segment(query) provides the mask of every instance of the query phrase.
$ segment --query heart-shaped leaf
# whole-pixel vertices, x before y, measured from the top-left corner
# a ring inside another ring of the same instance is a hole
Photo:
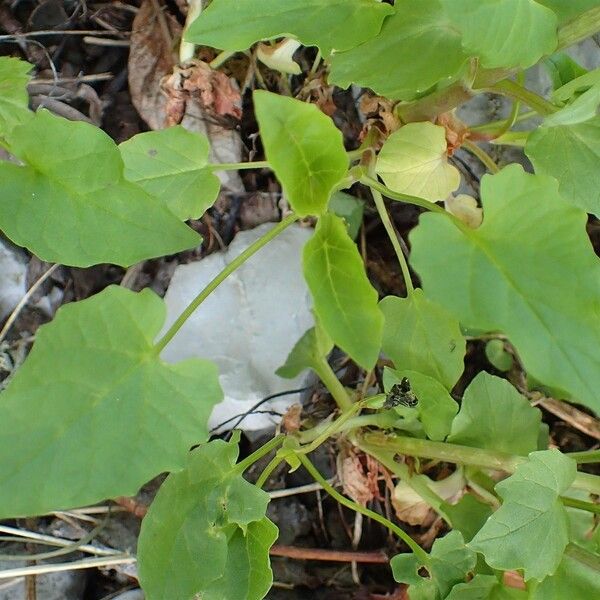
[[[190,446],[208,439],[207,421],[213,407],[222,397],[216,367],[208,361],[193,359],[174,365],[163,363],[157,355],[153,340],[162,327],[166,312],[163,301],[148,289],[138,294],[114,286],[89,299],[61,307],[53,321],[39,329],[33,350],[0,397],[0,518],[32,515],[96,503],[106,498],[135,495],[142,484],[162,472],[183,469]]]

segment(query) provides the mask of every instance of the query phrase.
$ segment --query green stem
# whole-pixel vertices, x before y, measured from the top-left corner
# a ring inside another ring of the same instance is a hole
[[[441,213],[447,215],[451,214],[436,204],[422,198],[417,197],[393,191],[373,178],[367,175],[364,175],[360,177],[359,181],[365,185],[387,197],[392,199],[411,204],[424,208],[433,212]]]
[[[352,409],[353,403],[345,389],[335,374],[333,370],[325,358],[321,358],[319,362],[313,365],[313,368],[336,402],[339,408],[343,412]]]
[[[390,218],[383,199],[382,195],[378,190],[371,188],[371,192],[379,215],[393,247],[400,265],[408,296],[414,294],[414,289],[407,261],[399,242],[397,235]]]
[[[347,498],[335,490],[305,455],[301,454],[298,457],[307,471],[323,488],[326,492],[341,504],[378,522],[394,533],[408,545],[420,562],[426,565],[430,562],[429,555],[405,532],[399,527],[381,515]]]
[[[235,465],[233,471],[237,474],[241,474],[243,473],[258,460],[282,444],[285,438],[284,434],[280,434],[269,441],[247,457]]]
[[[600,450],[590,450],[592,451],[587,451],[566,453],[566,456],[573,459],[579,464],[585,464],[596,463],[600,462]]]
[[[600,556],[589,551],[574,543],[569,543],[565,549],[565,554],[582,564],[600,573]]]
[[[560,499],[563,505],[596,514],[600,514],[600,504],[589,502],[567,497],[561,497]]]
[[[192,301],[180,315],[169,329],[159,341],[155,344],[154,349],[155,353],[159,354],[172,339],[187,320],[212,292],[231,274],[268,243],[293,223],[299,219],[299,215],[291,214],[279,223],[251,245],[227,265]]]
[[[229,163],[219,163],[209,164],[208,167],[211,171],[221,171],[244,170],[254,169],[269,168],[270,166],[268,161],[255,161],[251,162]]]
[[[571,46],[583,40],[600,31],[600,7],[595,7],[580,15],[571,21],[562,26],[559,30],[559,49]]]
[[[272,473],[277,467],[284,459],[279,456],[275,456],[267,465],[259,477],[255,484],[257,488],[262,488],[265,484]]]
[[[411,474],[407,465],[396,461],[392,452],[383,452],[368,445],[359,443],[359,448],[364,452],[370,455],[383,465],[403,481],[428,504],[452,526],[450,518],[445,514],[444,509],[445,501],[428,486],[424,476]]]
[[[498,132],[501,132],[507,130],[507,124],[509,129],[515,124],[537,117],[538,113],[534,111],[527,111],[517,116],[513,123],[511,123],[511,118],[492,122],[481,125],[469,127],[469,131],[477,133],[488,134],[496,136]]]
[[[362,436],[363,442],[378,448],[392,450],[396,453],[460,464],[470,465],[513,473],[519,465],[527,462],[528,458],[496,451],[408,437],[381,433],[367,433]],[[600,477],[584,473],[578,472],[572,487],[600,495]]]
[[[500,172],[499,168],[492,158],[483,149],[473,142],[467,139],[465,139],[462,144],[462,147],[468,151],[480,160],[484,165],[490,173],[495,174]]]
[[[223,64],[231,57],[237,53],[236,51],[222,51],[208,64],[213,69],[217,69]]]
[[[539,95],[529,90],[515,81],[510,79],[504,79],[487,88],[487,91],[500,94],[522,102],[537,112],[541,115],[546,116],[558,111],[559,108]]]

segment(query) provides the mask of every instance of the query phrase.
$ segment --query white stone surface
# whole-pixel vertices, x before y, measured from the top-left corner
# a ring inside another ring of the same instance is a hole
[[[25,294],[26,290],[26,280],[27,266],[25,258],[18,253],[19,251],[12,248],[0,239],[0,320],[6,318]]]
[[[307,379],[307,373],[294,380],[286,380],[275,375],[275,370],[284,363],[295,342],[314,324],[310,296],[302,275],[301,259],[303,246],[312,234],[312,230],[294,224],[264,247],[222,284],[190,318],[163,352],[162,357],[171,363],[194,357],[208,358],[218,365],[225,398],[214,410],[209,423],[211,428],[247,410],[266,396],[303,386]],[[197,262],[180,266],[176,269],[165,298],[168,314],[165,330],[215,275],[252,243],[273,227],[274,223],[267,223],[248,231],[240,232],[225,252],[215,253]],[[245,418],[239,428],[250,431],[271,427],[280,418],[265,414],[254,414]],[[282,412],[300,399],[297,394],[277,399],[260,408]]]

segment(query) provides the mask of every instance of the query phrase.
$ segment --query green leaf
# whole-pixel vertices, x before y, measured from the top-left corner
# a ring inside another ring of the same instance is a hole
[[[478,574],[469,582],[455,585],[450,593],[445,600],[527,600],[529,597],[526,591],[506,587],[499,582],[494,576]]]
[[[384,372],[384,381],[387,391],[393,384],[401,381],[404,377],[408,378],[412,391],[416,395],[418,402],[415,408],[418,414],[424,430],[429,438],[436,441],[445,439],[450,431],[452,422],[458,411],[458,406],[456,402],[449,394],[446,388],[437,380],[418,372],[404,369],[400,370],[394,370],[386,368]]]
[[[541,412],[535,408],[506,380],[481,372],[475,378],[465,391],[460,410],[453,422],[448,442],[463,445],[505,452],[509,454],[526,455],[538,449],[538,439],[541,420]]]
[[[377,94],[396,100],[411,100],[423,94],[439,82],[448,84],[459,75],[468,58],[461,45],[461,37],[453,22],[446,14],[439,0],[397,0],[395,4],[396,12],[385,20],[379,35],[348,51],[335,53],[331,60],[330,83],[346,88],[353,83],[373,89]]]
[[[24,162],[24,167],[0,161],[0,227],[12,241],[27,248],[44,260],[82,267],[105,262],[126,266],[148,258],[170,254],[189,248],[199,243],[199,236],[179,220],[159,202],[123,178],[123,166],[117,146],[102,130],[86,123],[69,121],[42,110],[24,124],[14,129],[11,135],[11,151]]]
[[[587,600],[600,597],[600,575],[598,571],[565,554],[556,572],[543,580],[541,584],[534,589],[529,597],[529,600]]]
[[[238,454],[238,437],[228,443],[216,440],[196,449],[189,454],[185,470],[170,475],[160,489],[143,522],[138,549],[140,580],[148,600],[201,598],[207,600],[262,600],[273,582],[269,561],[269,549],[277,537],[277,528],[264,516],[269,499],[268,494],[249,483],[234,469]]]
[[[459,502],[453,505],[444,502],[443,509],[444,513],[449,517],[453,528],[461,533],[466,542],[470,541],[482,527],[492,512],[491,507],[487,504],[479,500],[472,494],[467,493],[462,496]]]
[[[364,201],[344,192],[339,191],[333,194],[329,203],[329,210],[346,221],[350,237],[354,240],[357,238],[363,220],[364,206]]]
[[[565,52],[561,51],[553,54],[542,61],[542,63],[547,70],[552,80],[555,90],[560,88],[570,82],[587,73],[588,72],[575,61]]]
[[[421,563],[414,554],[400,554],[393,557],[390,562],[394,578],[397,582],[410,584],[409,592],[411,600],[416,600],[420,598],[444,599],[455,584],[464,582],[467,574],[475,566],[476,556],[465,544],[461,534],[456,531],[452,531],[444,537],[438,539],[433,543],[428,566]],[[418,572],[425,566],[429,573],[429,577],[422,577]]]
[[[393,11],[393,7],[371,0],[277,0],[213,0],[209,7],[195,20],[185,34],[186,41],[232,51],[245,50],[258,41],[286,36],[296,37],[304,44],[318,46],[326,56],[333,50],[345,50],[356,46],[377,35],[385,17]]]
[[[559,181],[560,192],[566,200],[588,212],[600,216],[600,117],[596,117],[581,123],[538,128],[530,135],[525,150],[533,164],[537,173],[554,177]]]
[[[284,365],[277,369],[276,374],[287,379],[293,379],[306,369],[310,368],[315,369],[323,359],[327,357],[333,348],[333,343],[329,337],[320,326],[309,329],[295,345],[288,356]]]
[[[549,8],[555,12],[559,18],[560,22],[563,23],[571,20],[575,17],[593,8],[600,6],[600,0],[537,0],[538,3]]]
[[[49,511],[93,504],[106,498],[135,495],[142,484],[160,472],[183,469],[189,446],[207,440],[207,420],[213,407],[222,398],[216,367],[210,362],[194,359],[174,365],[163,363],[156,354],[152,341],[162,328],[166,313],[164,302],[149,289],[137,294],[120,287],[112,286],[92,298],[62,307],[52,322],[39,328],[32,352],[0,397],[0,518],[41,514]]]
[[[432,202],[445,200],[460,186],[460,172],[447,161],[447,145],[444,128],[429,122],[409,123],[391,134],[384,144],[377,158],[376,171],[391,190],[424,198]]]
[[[498,484],[495,489],[503,499],[503,504],[492,516],[469,544],[470,548],[483,554],[488,564],[493,568],[506,570],[523,569],[525,581],[533,578],[540,581],[555,572],[561,561],[564,550],[569,541],[569,525],[566,511],[559,498],[570,487],[576,475],[577,470],[575,461],[563,455],[557,449],[530,453],[529,461],[520,465],[513,475]]]
[[[600,295],[599,264],[585,231],[587,216],[580,210],[565,203],[558,193],[556,181],[550,178],[525,174],[520,166],[510,165],[497,175],[483,177],[481,190],[485,216],[482,226],[474,230],[455,224],[444,215],[430,214],[421,215],[419,225],[411,235],[412,249],[411,260],[422,281],[425,294],[434,301],[441,303],[465,326],[490,331],[501,331],[507,334],[529,373],[545,384],[564,391],[596,411],[600,410],[597,391],[600,387],[600,363],[597,350],[600,345],[600,320],[598,316],[598,299]]]
[[[348,172],[348,160],[343,144],[342,134],[335,126],[332,120],[320,111],[317,106],[286,97],[260,90],[254,92],[254,104],[261,135],[267,158],[282,186],[285,194],[292,207],[300,216],[319,215],[325,212],[331,195],[335,187]]]
[[[485,353],[488,360],[497,370],[505,372],[510,370],[514,362],[511,354],[506,351],[504,343],[501,339],[492,339],[487,342],[485,348]]]
[[[465,52],[480,59],[481,65],[486,68],[517,67],[527,68],[533,65],[544,55],[552,53],[558,45],[557,30],[557,17],[553,12],[534,0],[448,0],[441,0],[449,18],[453,20],[456,26],[462,33],[462,42]]]
[[[9,57],[0,57],[0,136],[5,137],[16,126],[22,123],[34,114],[28,108],[29,97],[27,90],[27,85],[30,78],[29,73],[34,66],[24,61]]]
[[[214,203],[220,188],[220,181],[207,166],[210,148],[209,143],[205,136],[190,132],[179,125],[166,129],[138,134],[119,146],[125,169],[124,174],[126,179],[140,186],[149,194],[158,198],[180,219],[197,219]]]
[[[383,352],[389,356],[397,368],[408,369],[433,377],[450,389],[454,386],[464,369],[463,361],[466,349],[466,342],[461,333],[459,322],[443,307],[428,300],[421,289],[417,289],[406,298],[389,296],[380,301],[380,308],[384,316],[385,323],[382,348]]]
[[[323,329],[339,347],[361,366],[366,369],[372,368],[377,360],[380,351],[383,328],[383,317],[377,305],[378,295],[371,285],[366,275],[362,259],[356,246],[350,238],[343,220],[333,214],[324,214],[319,220],[315,233],[304,247],[303,260],[304,275],[313,298],[315,312]]]

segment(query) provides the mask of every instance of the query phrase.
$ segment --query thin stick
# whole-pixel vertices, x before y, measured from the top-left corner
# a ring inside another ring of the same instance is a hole
[[[68,540],[21,529],[0,525],[0,533],[5,533],[23,538],[41,542],[50,545],[67,547],[75,543],[71,540]],[[100,556],[116,556],[121,554],[120,551],[108,548],[102,548],[89,544],[85,544],[77,547],[77,550],[83,552]]]
[[[0,35],[0,41],[7,40],[17,40],[22,38],[59,35],[61,36],[66,35],[81,36],[94,35],[98,35],[99,31],[97,30],[43,30],[39,31],[35,31],[15,34]],[[128,36],[131,32],[118,32],[102,31],[102,35]]]
[[[318,482],[313,483],[286,489],[269,491],[268,493],[271,499],[277,499],[296,495],[301,494],[314,492],[323,489],[323,486]],[[333,486],[336,485],[336,478],[331,478],[333,479],[327,480],[329,484]]]
[[[136,558],[125,554],[108,557],[88,559],[66,563],[48,563],[0,571],[0,579],[6,579],[25,576],[84,569],[105,567],[122,564],[132,564],[136,562]]]
[[[22,298],[14,309],[1,330],[0,331],[0,342],[2,342],[10,328],[14,323],[20,313],[32,296],[37,290],[56,270],[61,265],[55,264],[48,269],[29,289]]]
[[[382,551],[363,552],[357,551],[344,551],[314,548],[308,548],[280,545],[274,545],[269,552],[271,556],[279,556],[296,559],[305,560],[312,560],[336,562],[353,562],[375,564],[386,564],[390,561],[386,554]]]
[[[132,43],[128,40],[114,40],[101,37],[90,36],[86,36],[83,38],[83,42],[89,45],[93,45],[111,47],[129,47]]]

